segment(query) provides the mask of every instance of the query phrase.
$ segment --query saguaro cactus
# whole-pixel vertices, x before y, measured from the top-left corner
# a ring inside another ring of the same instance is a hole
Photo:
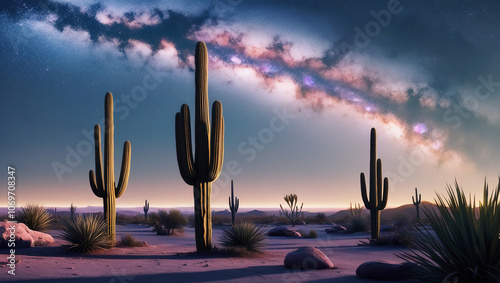
[[[149,203],[147,202],[147,198],[145,201],[145,204],[143,208],[145,215],[145,219],[147,222],[147,214],[149,210]]]
[[[224,119],[222,115],[222,104],[218,101],[214,102],[212,108],[212,133],[210,129],[208,94],[208,58],[206,45],[202,42],[197,42],[195,56],[195,84],[196,88],[195,109],[195,156],[193,161],[189,107],[185,103],[181,107],[180,112],[176,113],[175,123],[177,158],[179,168],[182,178],[188,185],[192,185],[194,190],[194,201],[196,246],[198,252],[210,251],[212,244],[212,218],[210,207],[212,184],[218,177],[222,169],[224,152]]]
[[[235,222],[235,216],[238,210],[239,206],[239,200],[238,198],[234,198],[233,185],[233,180],[231,180],[231,195],[229,198],[229,206],[231,211],[232,217],[232,223],[234,226]]]
[[[367,209],[370,210],[371,220],[371,238],[375,239],[379,238],[380,232],[380,211],[386,207],[388,198],[388,178],[384,178],[383,188],[382,185],[382,163],[381,158],[377,159],[376,148],[376,132],[375,128],[371,128],[370,151],[370,180],[369,187],[370,185],[369,200],[368,197],[364,173],[360,173],[361,192],[363,201]]]
[[[101,149],[101,134],[100,127],[97,123],[94,128],[95,156],[95,166],[96,170],[95,175],[93,170],[89,170],[89,179],[92,190],[97,197],[103,198],[104,215],[107,225],[108,235],[114,242],[115,234],[116,212],[116,198],[118,198],[125,192],[128,182],[130,170],[131,150],[131,146],[129,141],[125,141],[123,151],[122,163],[118,186],[115,185],[114,166],[114,134],[113,111],[113,99],[112,94],[108,92],[105,98],[105,140],[104,144],[105,148],[104,157],[104,174],[103,171]]]
[[[71,203],[70,210],[71,216],[71,220],[74,220],[74,214],[76,211],[77,207],[72,204],[74,203]]]
[[[415,190],[415,194],[414,198],[412,195],[412,200],[414,205],[416,206],[416,210],[417,220],[420,220],[419,210],[419,206],[421,202],[421,194],[418,194],[418,191],[416,187]]]

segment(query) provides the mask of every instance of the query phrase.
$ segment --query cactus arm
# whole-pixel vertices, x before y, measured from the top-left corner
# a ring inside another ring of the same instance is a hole
[[[125,191],[127,187],[129,178],[130,171],[131,153],[131,145],[129,141],[125,141],[123,151],[122,163],[119,180],[118,185],[116,188],[115,192],[116,198],[119,198]]]
[[[370,202],[368,199],[366,185],[365,177],[364,173],[361,173],[360,176],[361,189],[361,193],[364,205],[365,205],[366,209],[370,210],[372,207]]]
[[[195,144],[196,148],[195,157],[196,168],[201,178],[204,179],[208,177],[210,162],[210,124],[209,115],[208,92],[208,57],[206,45],[202,42],[198,42],[196,46],[195,55],[195,89],[196,93],[195,108]]]
[[[104,193],[104,185],[103,172],[102,161],[101,138],[101,134],[100,127],[97,123],[94,127],[94,135],[95,157],[95,176],[92,170],[89,172],[89,176],[91,187],[94,192],[95,196],[101,197]]]
[[[192,150],[191,132],[190,119],[189,107],[185,104],[181,106],[181,111],[176,114],[176,124],[175,129],[176,135],[176,139],[177,159],[181,176],[185,182],[189,185],[195,185],[195,178],[197,174],[194,165]]]
[[[382,199],[382,187],[383,183],[382,170],[382,162],[380,158],[378,158],[377,161],[377,185],[376,189],[377,193],[377,201],[376,206]]]
[[[211,143],[210,166],[208,173],[208,181],[211,182],[217,179],[220,174],[223,165],[224,149],[224,119],[222,113],[222,104],[218,101],[214,101],[212,109],[212,124]]]
[[[236,196],[235,201],[234,209],[236,213],[237,212],[239,207],[239,200]]]
[[[89,173],[89,179],[91,188],[93,192],[96,196],[101,198],[104,197],[104,190],[103,190],[100,188],[99,187],[97,181],[96,183],[96,178],[93,170],[90,170]]]
[[[388,198],[389,184],[387,176],[385,179],[384,177],[383,194],[383,198],[379,200],[378,210],[384,210],[387,204]],[[382,187],[379,189],[382,190]]]

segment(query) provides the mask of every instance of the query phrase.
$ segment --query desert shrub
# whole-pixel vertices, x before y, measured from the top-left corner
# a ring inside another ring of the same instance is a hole
[[[76,215],[73,220],[67,220],[63,221],[62,238],[73,245],[69,248],[80,252],[91,252],[105,249],[113,243],[108,242],[107,227],[106,222],[102,218],[97,215]]]
[[[23,207],[21,211],[17,214],[17,220],[25,225],[32,230],[39,231],[46,231],[48,228],[50,223],[53,219],[49,212],[42,206],[35,204],[29,204]]]
[[[309,233],[308,238],[317,238],[318,236],[317,231],[315,230],[310,230]]]
[[[354,215],[349,217],[346,224],[348,231],[353,233],[356,232],[364,232],[368,231],[369,225],[368,216],[363,214],[358,214],[360,215]]]
[[[266,237],[261,227],[249,222],[239,222],[224,230],[220,240],[221,240],[223,246],[228,247],[237,247],[246,249],[248,251],[255,251],[259,252],[263,246],[263,242]]]
[[[148,223],[153,226],[155,232],[159,235],[172,235],[175,231],[182,232],[182,227],[188,223],[187,219],[183,216],[179,210],[175,209],[171,209],[169,213],[165,210],[161,209],[156,213],[151,213],[148,218]]]
[[[417,264],[422,268],[415,271],[417,276],[427,281],[452,282],[500,282],[500,276],[500,202],[499,198],[500,186],[500,181],[495,192],[489,195],[487,183],[484,184],[483,199],[476,208],[475,199],[467,201],[466,195],[456,181],[454,191],[451,185],[447,187],[447,198],[438,194],[436,202],[438,212],[431,209],[423,209],[434,234],[422,227],[418,227],[418,232],[410,251],[399,255],[403,259]]]
[[[284,199],[288,205],[290,209],[290,211],[289,211],[280,204],[281,212],[280,210],[280,215],[282,214],[286,217],[287,217],[291,224],[294,226],[300,222],[303,217],[303,211],[302,213],[303,203],[301,205],[299,209],[298,202],[298,196],[295,194],[285,195]]]
[[[402,214],[394,217],[393,221],[395,226],[401,228],[410,228],[413,226],[410,218],[403,214]]]
[[[146,246],[146,244],[145,242],[136,240],[131,234],[127,234],[123,236],[122,236],[120,241],[118,244],[119,246],[132,247],[142,247]]]
[[[398,228],[393,232],[386,234],[381,234],[378,238],[374,239],[368,239],[365,241],[360,241],[359,245],[366,246],[364,245],[377,246],[381,246],[392,245],[409,247],[413,242],[414,236],[411,230],[403,229]]]
[[[315,230],[311,230],[308,232],[307,232],[303,230],[296,230],[296,232],[298,232],[301,236],[303,238],[317,238],[318,236],[317,231]]]

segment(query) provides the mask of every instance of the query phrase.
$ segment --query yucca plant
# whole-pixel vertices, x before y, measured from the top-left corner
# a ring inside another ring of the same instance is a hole
[[[348,218],[347,223],[348,231],[353,233],[356,232],[363,232],[368,231],[369,224],[367,215],[363,214],[362,212],[362,208],[360,204],[356,205],[353,207],[351,202],[350,207],[350,212],[351,216]]]
[[[50,214],[43,206],[36,204],[28,204],[22,208],[22,210],[17,214],[17,218],[18,222],[24,223],[29,229],[37,231],[44,231],[48,230],[48,226],[52,220],[52,216]]]
[[[92,252],[102,250],[110,247],[113,243],[109,242],[106,223],[99,215],[76,215],[73,220],[65,221],[63,222],[62,235],[63,239],[73,244],[70,248],[79,252]]]
[[[500,178],[499,185],[495,191],[490,195],[488,190],[488,186],[485,182],[482,202],[476,207],[475,198],[471,200],[470,195],[468,202],[465,194],[456,181],[454,190],[451,186],[447,187],[448,199],[438,194],[436,199],[437,211],[424,208],[423,210],[433,230],[435,235],[424,228],[419,228],[413,244],[410,250],[398,256],[403,259],[417,264],[422,268],[415,270],[417,276],[427,281],[446,282],[500,282],[500,276],[500,202],[499,198],[500,186]]]
[[[253,251],[260,252],[264,245],[263,241],[266,237],[263,231],[261,226],[257,226],[250,222],[241,222],[235,224],[228,228],[224,230],[220,240],[223,246],[228,247],[244,248],[248,251]]]

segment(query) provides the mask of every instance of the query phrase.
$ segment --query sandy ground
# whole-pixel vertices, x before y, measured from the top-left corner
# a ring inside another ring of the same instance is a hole
[[[49,231],[56,241],[50,246],[16,250],[16,257],[21,260],[16,264],[16,276],[6,274],[9,269],[5,264],[0,265],[0,281],[34,282],[106,282],[248,282],[377,282],[372,280],[363,280],[356,277],[355,270],[363,262],[374,260],[384,260],[392,262],[403,262],[394,255],[406,249],[397,247],[373,247],[357,246],[358,241],[369,238],[369,233],[341,234],[326,234],[323,229],[328,226],[314,225],[301,226],[297,228],[307,231],[313,229],[318,231],[318,239],[270,237],[266,240],[265,254],[248,258],[203,256],[190,253],[195,251],[194,228],[186,228],[183,235],[169,236],[159,236],[152,232],[150,227],[138,225],[117,225],[117,239],[126,234],[131,234],[138,240],[145,241],[151,246],[134,248],[117,248],[96,254],[77,254],[67,251],[67,243],[59,237],[59,231]],[[307,271],[289,270],[285,268],[283,262],[286,254],[302,246],[313,246],[323,251],[337,268],[328,270]],[[214,227],[213,240],[215,245],[219,245],[221,227]],[[5,262],[7,250],[0,250],[1,262]],[[273,227],[266,227],[266,232]]]

